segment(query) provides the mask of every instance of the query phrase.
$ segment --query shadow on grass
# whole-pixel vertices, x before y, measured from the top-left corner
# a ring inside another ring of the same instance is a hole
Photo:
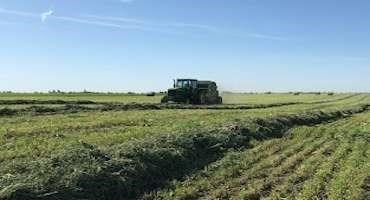
[[[353,109],[342,111],[305,113],[294,115],[284,116],[268,119],[260,119],[244,124],[235,125],[218,130],[202,133],[172,134],[153,137],[112,147],[106,153],[91,145],[81,142],[62,153],[45,160],[40,161],[34,166],[24,172],[24,177],[27,177],[26,181],[21,179],[10,181],[15,187],[9,190],[5,199],[102,199],[136,199],[148,192],[159,189],[167,185],[170,181],[183,178],[219,159],[229,150],[251,148],[250,141],[282,137],[286,131],[295,126],[304,125],[314,125],[334,120],[367,110],[367,105]]]

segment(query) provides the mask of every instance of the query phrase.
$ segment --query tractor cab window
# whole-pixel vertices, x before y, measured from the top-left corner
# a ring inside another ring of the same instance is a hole
[[[190,86],[190,81],[183,81],[183,87],[185,88],[189,88]]]
[[[190,81],[186,80],[177,80],[177,82],[176,87],[181,88],[186,88],[190,87]]]
[[[193,80],[191,82],[191,87],[193,88],[197,88],[197,81]]]
[[[182,80],[177,80],[176,87],[179,88],[183,88],[184,86],[184,81]]]
[[[195,80],[177,80],[176,87],[179,88],[196,88],[197,86],[197,81]]]

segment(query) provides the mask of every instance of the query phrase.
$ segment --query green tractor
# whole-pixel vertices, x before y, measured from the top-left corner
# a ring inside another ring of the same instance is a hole
[[[212,81],[199,81],[195,79],[178,79],[174,81],[174,88],[169,89],[166,95],[162,98],[161,103],[172,103],[193,104],[207,105],[212,104],[222,104],[222,99],[219,94],[216,83]]]

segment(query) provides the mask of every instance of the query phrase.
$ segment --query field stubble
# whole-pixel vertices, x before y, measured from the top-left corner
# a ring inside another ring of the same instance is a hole
[[[119,199],[136,198],[147,192],[144,198],[161,198],[176,199],[180,197],[185,199],[194,198],[226,197],[237,198],[267,197],[272,198],[284,195],[286,191],[291,191],[292,197],[303,197],[317,195],[317,191],[322,191],[330,197],[337,195],[346,194],[347,184],[344,177],[330,184],[334,187],[313,190],[306,186],[315,170],[304,163],[319,163],[320,159],[326,159],[337,147],[330,139],[344,135],[331,132],[329,139],[313,131],[307,131],[302,134],[286,133],[288,129],[298,125],[311,125],[336,120],[366,110],[369,102],[369,95],[359,94],[323,99],[318,102],[309,102],[271,107],[263,109],[244,109],[240,108],[226,109],[196,109],[134,110],[124,111],[108,110],[104,112],[100,110],[87,112],[65,113],[50,115],[24,115],[0,118],[2,124],[0,138],[0,163],[2,167],[0,171],[0,196],[11,199],[33,198],[44,199],[66,198],[71,199],[87,198],[94,199]],[[368,162],[368,158],[361,157],[362,153],[356,153],[343,165],[351,167],[344,171],[334,171],[342,177],[357,174],[354,168],[358,162]],[[352,192],[363,188],[365,168],[358,174]],[[167,185],[172,180],[180,180],[194,173],[188,181],[175,183],[157,194],[151,191]],[[348,132],[345,126],[353,127],[347,124],[334,126],[335,130]],[[255,163],[249,163],[241,155],[264,167],[259,170],[249,171],[255,168]],[[289,187],[298,181],[300,189]],[[244,155],[255,151],[255,157]],[[255,183],[252,188],[245,186],[251,182]],[[325,181],[334,180],[330,177],[324,176]],[[210,192],[210,184],[214,187],[214,192]],[[358,138],[363,139],[365,134],[359,134]],[[269,158],[274,158],[275,162],[271,163]],[[319,152],[326,152],[323,157]],[[232,166],[231,175],[228,167]],[[364,125],[363,130],[369,130]],[[319,144],[324,145],[318,149]],[[268,139],[274,139],[264,143]]]

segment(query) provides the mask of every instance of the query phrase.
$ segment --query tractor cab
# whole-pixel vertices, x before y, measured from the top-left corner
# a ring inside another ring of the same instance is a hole
[[[196,92],[197,92],[198,81],[195,79],[175,79],[174,82],[173,88],[168,90],[168,96],[167,101],[171,103],[171,102],[175,103],[189,103],[193,101],[194,101],[194,97]]]
[[[197,88],[197,82],[199,82],[195,79],[178,79],[174,81],[174,88],[181,88],[188,89],[192,88],[193,89]]]

